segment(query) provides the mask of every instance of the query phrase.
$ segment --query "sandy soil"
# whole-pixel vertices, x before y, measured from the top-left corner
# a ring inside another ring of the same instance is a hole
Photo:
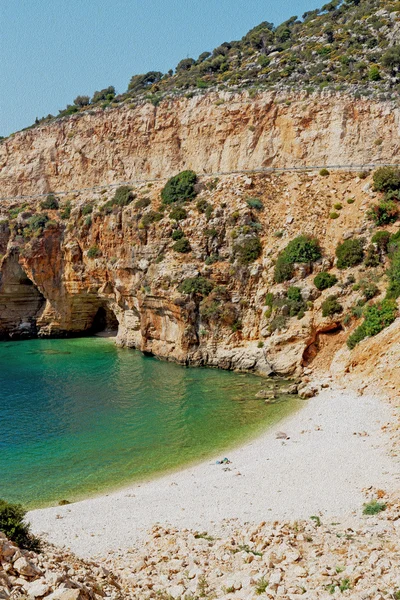
[[[149,482],[134,485],[116,492],[64,506],[31,511],[28,515],[33,531],[59,546],[66,546],[80,556],[91,557],[113,551],[123,551],[142,542],[154,523],[218,532],[226,519],[237,519],[242,522],[256,522],[280,519],[302,519],[315,515],[343,518],[360,509],[365,499],[364,490],[373,486],[389,492],[399,488],[400,476],[398,460],[389,456],[387,438],[381,429],[391,418],[391,408],[376,396],[357,396],[354,392],[325,390],[320,395],[306,402],[302,409],[267,432],[261,437],[229,453],[230,465],[216,465],[217,458]],[[281,439],[280,432],[286,433],[289,439]]]

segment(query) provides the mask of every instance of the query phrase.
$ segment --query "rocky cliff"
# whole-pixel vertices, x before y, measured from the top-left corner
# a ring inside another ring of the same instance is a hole
[[[157,107],[148,102],[132,108],[96,109],[13,135],[0,145],[0,193],[1,197],[76,189],[139,179],[166,178],[189,167],[200,174],[273,167],[277,168],[328,165],[358,165],[393,161],[399,150],[400,109],[390,102],[380,102],[329,93],[309,96],[303,92],[295,96],[264,93],[251,98],[248,93],[238,94],[223,92],[161,102]]]
[[[382,255],[371,270],[363,263],[344,271],[336,269],[335,248],[343,239],[362,238],[367,245],[373,232],[366,213],[377,194],[372,191],[371,176],[350,171],[270,173],[204,175],[198,180],[196,199],[184,204],[183,214],[174,215],[169,206],[160,206],[160,193],[165,181],[132,184],[131,201],[125,206],[114,205],[112,188],[81,189],[129,180],[166,178],[184,168],[191,168],[201,174],[276,166],[395,162],[399,141],[399,112],[390,105],[336,96],[308,97],[283,101],[268,94],[252,99],[247,96],[209,96],[180,100],[155,107],[149,104],[133,109],[96,111],[17,134],[1,145],[0,196],[71,190],[59,199],[59,208],[43,208],[42,199],[2,200],[0,231],[1,271],[0,302],[0,332],[3,337],[72,335],[110,330],[118,331],[118,343],[182,363],[252,370],[260,373],[301,374],[315,364],[325,368],[362,316],[353,308],[362,302],[362,281],[374,277],[376,298],[385,291],[387,259]],[[274,283],[274,265],[278,255],[294,237],[304,234],[318,238],[323,257],[312,263],[297,265],[289,283]],[[327,270],[338,276],[335,287],[320,292],[313,283],[316,273]],[[323,317],[321,303],[333,294],[340,300],[342,312]],[[302,309],[293,314],[287,295],[289,286],[300,289]],[[198,278],[211,284],[211,291],[185,290],[181,284]],[[250,258],[242,254],[256,239],[261,251]],[[185,252],[178,252],[176,245],[179,235],[189,243]],[[265,301],[268,293],[277,299],[274,312]]]

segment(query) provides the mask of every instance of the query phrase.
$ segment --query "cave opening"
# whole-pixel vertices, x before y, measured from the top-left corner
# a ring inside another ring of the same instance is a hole
[[[93,319],[92,325],[89,332],[93,335],[100,334],[117,335],[119,323],[114,311],[107,306],[100,306],[97,311]]]

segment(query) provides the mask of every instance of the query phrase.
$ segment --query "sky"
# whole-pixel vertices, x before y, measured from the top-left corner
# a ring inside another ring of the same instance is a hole
[[[196,59],[202,51],[211,51],[222,42],[240,39],[253,27],[266,20],[277,25],[294,15],[301,16],[304,12],[319,7],[323,0],[195,0],[0,0],[0,136],[5,136],[33,123],[36,117],[42,117],[50,113],[55,115],[78,95],[92,95],[94,91],[114,85],[118,93],[124,92],[132,75],[153,70],[165,72],[175,67],[182,58],[191,57]]]

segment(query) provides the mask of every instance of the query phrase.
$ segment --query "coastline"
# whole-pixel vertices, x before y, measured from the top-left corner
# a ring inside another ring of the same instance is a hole
[[[64,506],[33,510],[27,514],[34,533],[42,535],[51,543],[69,548],[79,556],[94,557],[117,551],[125,551],[144,542],[150,528],[155,524],[217,533],[230,520],[249,522],[307,519],[312,515],[344,518],[358,513],[365,499],[365,490],[372,487],[383,489],[389,493],[397,488],[400,477],[395,459],[389,456],[382,427],[391,419],[391,407],[375,395],[359,396],[352,390],[328,389],[309,401],[303,407],[258,437],[229,452],[230,465],[217,465],[216,461],[220,456],[149,481],[133,484],[120,490]],[[287,439],[281,439],[280,432],[287,433]]]

